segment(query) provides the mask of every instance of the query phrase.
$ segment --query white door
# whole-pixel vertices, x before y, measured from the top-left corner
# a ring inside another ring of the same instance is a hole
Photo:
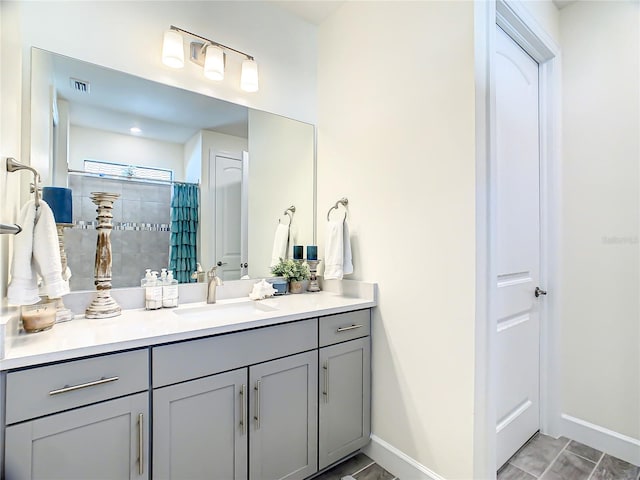
[[[539,281],[540,261],[540,210],[538,64],[502,30],[496,26],[496,56],[495,60],[496,108],[497,199],[496,206],[497,239],[496,266],[497,296],[495,300],[497,323],[497,465],[501,467],[539,428],[539,360],[540,326],[538,301],[534,293]]]
[[[215,211],[215,254],[214,261],[218,266],[217,274],[223,280],[238,280],[242,275],[241,259],[242,247],[242,208],[243,162],[241,157],[237,158],[216,153],[214,163],[216,168],[210,168],[210,173],[215,174],[209,185],[214,185]]]

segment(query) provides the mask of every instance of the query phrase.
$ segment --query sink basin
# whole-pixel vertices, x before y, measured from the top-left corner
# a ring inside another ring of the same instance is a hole
[[[227,317],[234,318],[241,316],[250,316],[258,314],[264,314],[270,312],[277,311],[279,308],[255,301],[242,301],[244,302],[212,304],[200,307],[192,308],[187,308],[183,310],[174,310],[173,313],[184,318],[193,319],[204,319],[222,316],[223,315]]]

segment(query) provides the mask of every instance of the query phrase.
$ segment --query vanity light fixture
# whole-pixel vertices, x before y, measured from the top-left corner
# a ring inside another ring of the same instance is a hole
[[[174,68],[182,68],[184,64],[184,56],[183,35],[194,37],[204,42],[190,42],[189,59],[196,64],[203,66],[203,73],[207,78],[218,81],[223,80],[225,71],[226,53],[231,52],[245,57],[242,66],[240,89],[249,92],[257,92],[259,87],[257,63],[253,57],[245,53],[175,26],[171,25],[169,30],[165,32],[163,45],[162,60],[165,65]]]

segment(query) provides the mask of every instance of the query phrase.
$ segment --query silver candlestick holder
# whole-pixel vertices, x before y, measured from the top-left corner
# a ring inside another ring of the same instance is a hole
[[[309,267],[310,273],[310,280],[307,289],[308,292],[318,292],[321,290],[317,280],[317,269],[318,265],[322,260],[306,260]]]
[[[92,202],[97,205],[97,229],[98,233],[95,260],[94,275],[97,292],[95,298],[86,310],[86,318],[94,319],[115,317],[121,314],[121,308],[111,296],[112,264],[112,251],[110,237],[113,216],[112,211],[114,202],[120,195],[115,193],[97,192],[91,192]]]

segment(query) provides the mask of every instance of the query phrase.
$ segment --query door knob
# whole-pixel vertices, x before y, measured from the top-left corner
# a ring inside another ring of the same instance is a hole
[[[216,265],[219,267],[227,264],[227,262],[218,261]]]
[[[534,293],[536,297],[538,297],[542,295],[547,295],[547,291],[540,289],[540,287],[536,287],[535,291]]]

